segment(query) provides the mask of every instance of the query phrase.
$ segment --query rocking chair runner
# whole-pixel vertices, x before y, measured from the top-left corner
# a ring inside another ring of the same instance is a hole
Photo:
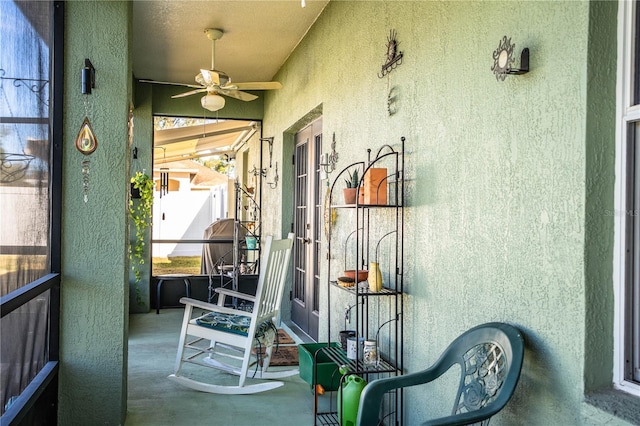
[[[265,353],[262,357],[262,368],[258,365],[260,361],[252,351],[259,339],[274,321],[278,320],[283,293],[293,242],[294,234],[290,233],[287,239],[277,240],[267,237],[260,263],[260,272],[255,296],[237,292],[223,288],[214,289],[219,294],[217,305],[183,297],[179,301],[185,305],[185,310],[174,372],[169,378],[187,387],[204,392],[227,394],[248,394],[270,390],[282,386],[283,382],[263,382],[245,386],[245,378],[272,379],[298,375],[298,369],[286,370],[268,370],[273,346],[267,342]],[[240,376],[238,386],[228,386],[201,382],[180,375],[184,362],[217,369]],[[224,307],[227,296],[254,303],[252,309],[246,310]],[[207,314],[193,319],[193,308],[205,310]]]
[[[358,426],[369,426],[382,424],[378,419],[383,397],[385,393],[396,389],[428,383],[440,377],[456,364],[462,369],[458,390],[451,415],[427,421],[421,425],[466,425],[473,424],[488,425],[490,418],[504,407],[510,399],[519,379],[524,355],[524,344],[522,336],[516,328],[504,323],[488,323],[470,329],[453,341],[437,361],[426,370],[406,375],[374,380],[367,385],[361,395],[357,420]]]

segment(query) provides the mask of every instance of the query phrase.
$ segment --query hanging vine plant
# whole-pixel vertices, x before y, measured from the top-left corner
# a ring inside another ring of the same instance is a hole
[[[152,178],[144,172],[137,172],[131,179],[131,184],[132,190],[136,190],[139,194],[138,200],[134,202],[133,195],[129,201],[129,215],[135,226],[136,231],[135,242],[130,243],[129,252],[132,270],[134,271],[136,296],[136,301],[139,305],[143,304],[140,291],[139,284],[142,278],[142,266],[145,262],[144,256],[145,246],[145,231],[151,224],[151,217],[153,198],[154,182]]]

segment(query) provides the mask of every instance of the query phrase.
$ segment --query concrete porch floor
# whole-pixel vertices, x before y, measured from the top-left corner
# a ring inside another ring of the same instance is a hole
[[[173,370],[183,313],[183,309],[161,309],[159,316],[153,311],[146,314],[131,314],[129,318],[128,395],[126,426],[151,425],[221,425],[253,426],[261,424],[284,425],[313,425],[313,395],[309,385],[297,376],[282,379],[286,385],[274,390],[250,395],[225,395],[205,393],[192,390],[166,379]],[[237,377],[210,369],[193,366],[212,376],[219,378],[225,384],[237,385]],[[297,343],[307,342],[308,338],[303,340],[284,326]],[[252,379],[247,379],[247,384],[251,383]]]

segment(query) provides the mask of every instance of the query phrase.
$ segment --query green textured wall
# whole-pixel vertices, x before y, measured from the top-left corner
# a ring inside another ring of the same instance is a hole
[[[603,25],[604,22],[615,22],[617,18],[617,6],[612,2],[594,2],[590,9],[590,42],[588,67],[586,165],[585,248],[586,321],[585,326],[585,391],[592,391],[610,384],[613,367],[613,333],[608,333],[613,323],[613,310],[614,304],[613,285],[609,285],[613,272],[613,262],[603,262],[603,259],[613,259],[613,219],[612,208],[614,201],[615,145],[610,142],[614,138],[613,129],[605,123],[615,122],[616,102],[609,94],[615,93],[616,77],[615,68],[608,67],[603,58],[615,59],[615,52],[611,47],[617,44],[617,28],[612,25]]]
[[[295,131],[310,113],[321,106],[326,146],[335,131],[341,167],[357,159],[366,159],[366,149],[389,143],[397,147],[401,136],[406,136],[405,292],[405,368],[411,373],[430,365],[453,338],[474,325],[490,321],[505,321],[516,325],[526,334],[527,354],[520,384],[509,406],[491,424],[584,424],[584,392],[611,383],[612,331],[611,256],[612,220],[602,216],[603,208],[612,204],[614,139],[616,2],[556,1],[332,2],[277,75],[285,88],[265,95],[264,135],[276,136],[275,156],[291,150],[291,131]],[[498,82],[491,71],[493,53],[503,35],[513,38],[517,58],[523,47],[531,49],[531,73]],[[434,389],[428,398],[414,390],[407,393],[407,424],[416,424],[423,416],[449,412],[452,395]],[[385,79],[376,77],[386,55],[386,42],[390,29],[396,29],[404,62]],[[263,208],[290,217],[291,202],[284,189],[266,195]],[[332,293],[332,318],[341,318],[346,301],[343,292]],[[274,216],[268,224],[274,233],[287,227],[287,220]],[[387,113],[387,95],[392,89],[396,114]],[[331,257],[340,270],[341,252]],[[320,335],[326,337],[326,325],[321,321]],[[603,354],[587,354],[593,347]]]
[[[131,69],[129,56],[131,3],[124,1],[95,2],[91,1],[72,1],[66,3],[65,44],[64,180],[62,244],[63,248],[59,396],[59,424],[70,425],[123,424],[126,412],[127,354],[127,337],[129,302],[127,236],[127,201],[129,166],[127,139],[127,120],[131,96]],[[74,141],[85,114],[85,100],[89,117],[98,141],[97,150],[90,157],[90,172],[88,202],[83,201],[81,164],[85,157],[74,148]],[[80,92],[80,73],[85,58],[89,58],[96,69],[96,87],[91,95],[83,96]]]

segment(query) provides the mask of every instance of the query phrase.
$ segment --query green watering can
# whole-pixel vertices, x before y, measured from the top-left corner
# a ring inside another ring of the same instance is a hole
[[[338,391],[337,399],[338,415],[343,426],[355,426],[357,418],[360,395],[367,383],[364,379],[356,375],[350,375],[345,378],[341,387]]]

